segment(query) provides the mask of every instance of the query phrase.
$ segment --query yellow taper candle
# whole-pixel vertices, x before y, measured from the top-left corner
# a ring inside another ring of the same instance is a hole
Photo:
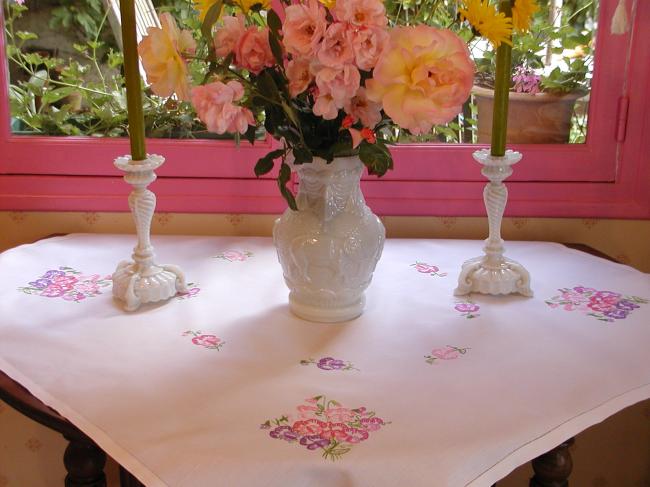
[[[127,100],[129,133],[132,161],[141,161],[146,159],[144,119],[142,102],[141,83],[139,72],[139,61],[137,49],[136,23],[135,16],[134,0],[120,0],[120,7],[125,76]]]
[[[511,81],[511,67],[512,47],[504,42],[497,48],[496,59],[496,66],[494,96],[494,102],[492,132],[491,145],[491,155],[497,157],[503,157],[505,154],[508,114],[508,109],[509,93]],[[501,0],[499,6],[499,11],[503,13],[507,17],[512,17],[512,7],[511,0]]]

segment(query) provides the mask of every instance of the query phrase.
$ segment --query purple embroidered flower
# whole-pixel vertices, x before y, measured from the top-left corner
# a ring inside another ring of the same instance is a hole
[[[31,286],[37,289],[44,289],[52,283],[50,279],[42,278],[41,278],[34,281],[27,283]]]
[[[360,423],[366,430],[371,431],[376,431],[380,429],[384,424],[383,418],[376,417],[365,418],[361,418]]]
[[[573,290],[580,294],[591,293],[597,292],[596,291],[596,289],[584,287],[585,286],[577,286],[573,288]]]
[[[290,426],[282,425],[284,426],[279,426],[268,433],[272,438],[286,440],[284,441],[291,442],[295,441],[300,437],[297,433],[292,430]]]
[[[478,311],[480,308],[478,305],[469,303],[460,303],[455,306],[456,310],[462,313],[470,313]]]
[[[319,448],[324,448],[329,445],[330,441],[321,437],[318,435],[309,435],[303,436],[300,440],[300,444],[307,447],[307,449],[312,450]]]
[[[634,309],[639,308],[639,305],[636,304],[629,300],[625,299],[619,301],[616,305],[617,308],[621,310],[631,311]]]
[[[597,298],[603,300],[609,300],[613,298],[617,298],[621,297],[621,294],[610,291],[599,291],[595,293],[594,298]]]
[[[620,309],[612,309],[614,310],[610,310],[603,313],[604,315],[610,318],[619,319],[625,319],[628,315],[629,311],[624,310]]]
[[[42,277],[42,278],[47,279],[52,279],[56,277],[60,277],[65,276],[66,272],[59,270],[48,270]]]
[[[346,367],[346,363],[341,360],[330,357],[326,357],[320,359],[317,364],[317,367],[323,370],[340,370]]]

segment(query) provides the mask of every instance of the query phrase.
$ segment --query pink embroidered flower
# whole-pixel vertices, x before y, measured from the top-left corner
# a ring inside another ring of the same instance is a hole
[[[375,416],[376,417],[362,418],[360,421],[361,425],[368,431],[376,431],[380,429],[384,425],[384,421],[380,418]]]
[[[224,23],[217,28],[214,37],[215,54],[220,57],[225,57],[234,51],[240,39],[244,34],[246,30],[244,22],[244,15],[238,14],[235,16],[225,16],[220,20]]]
[[[291,5],[285,8],[285,19],[282,27],[283,39],[283,44],[288,53],[298,56],[303,56],[312,57],[316,52],[321,40],[324,36],[327,25],[326,14],[325,10],[317,0],[308,0],[307,4],[301,3]]]
[[[417,271],[421,273],[436,273],[440,270],[437,266],[424,263],[416,263],[414,266]]]
[[[352,428],[348,433],[346,437],[345,436],[345,441],[352,444],[357,444],[367,439],[368,439],[369,435],[368,431],[364,430],[365,429]]]
[[[192,88],[192,103],[199,117],[206,125],[209,131],[221,134],[228,132],[238,132],[242,134],[247,131],[248,126],[255,123],[252,112],[246,108],[234,105],[234,102],[239,101],[244,95],[243,86],[237,81],[232,80],[225,84],[219,81]]]
[[[216,336],[208,334],[200,335],[192,338],[192,342],[193,344],[207,348],[218,348],[219,344],[221,344],[222,340]]]
[[[369,71],[374,68],[382,53],[388,44],[389,38],[388,32],[383,28],[371,26],[366,28],[365,26],[357,29],[350,30],[350,37],[354,52],[355,63],[359,69]]]
[[[456,359],[460,356],[460,352],[457,348],[448,346],[444,348],[433,349],[431,353],[432,356],[438,359],[445,360],[451,360]]]
[[[275,62],[269,43],[269,31],[267,27],[261,30],[254,26],[249,26],[241,36],[235,47],[235,61],[237,65],[255,74],[258,74],[266,67],[274,66]]]
[[[373,128],[382,120],[381,111],[381,105],[368,99],[365,87],[360,87],[354,96],[347,100],[344,105],[345,112],[354,118],[354,120],[360,120],[364,127]]]
[[[333,102],[338,109],[343,108],[347,100],[355,96],[360,86],[360,74],[357,68],[351,65],[346,65],[339,69],[328,67],[323,67],[319,69],[315,77],[317,86],[319,91],[319,98],[326,95],[330,95]],[[328,119],[330,118],[322,117]]]
[[[345,423],[351,421],[355,418],[355,415],[350,409],[342,407],[333,407],[325,410],[325,415],[328,421],[338,423]]]
[[[224,258],[230,261],[244,261],[246,260],[248,256],[242,252],[235,250],[228,250],[230,251],[226,251],[222,254]]]
[[[63,296],[66,291],[59,285],[55,284],[51,284],[40,293],[41,297],[42,296],[53,298],[59,297]]]
[[[346,65],[354,62],[355,54],[348,31],[347,25],[343,23],[334,23],[328,27],[318,52],[318,59],[324,66],[341,69]]]
[[[87,298],[86,294],[85,294],[81,292],[70,292],[72,293],[67,293],[61,296],[63,300],[70,301],[80,301]]]
[[[353,25],[361,27],[366,26],[377,26],[381,27],[386,26],[388,22],[384,5],[381,0],[337,0],[336,4],[333,10],[334,14],[338,20],[348,22]]]
[[[72,285],[78,282],[78,278],[72,275],[65,275],[63,276],[57,276],[52,279],[54,283],[62,286],[67,284],[68,285]]]
[[[327,423],[316,419],[309,419],[305,420],[300,420],[295,422],[291,428],[294,431],[299,435],[319,435],[324,437],[322,434],[327,427]]]
[[[324,425],[320,434],[320,436],[328,440],[345,441],[346,439],[352,431],[352,428],[340,422],[334,423],[329,422]]]
[[[409,27],[398,27],[391,30],[389,45],[383,52],[374,69],[372,79],[368,79],[365,84],[369,99],[381,103],[385,112],[398,125],[417,135],[430,132],[433,125],[446,123],[460,112],[471,91],[474,75],[474,65],[470,58],[466,43],[451,31],[423,25]]]
[[[455,306],[456,310],[462,313],[472,313],[477,311],[481,308],[479,306],[475,304],[465,303],[460,303]]]
[[[309,405],[301,405],[296,408],[297,409],[301,418],[310,418],[314,416],[316,412],[320,411],[317,407]]]

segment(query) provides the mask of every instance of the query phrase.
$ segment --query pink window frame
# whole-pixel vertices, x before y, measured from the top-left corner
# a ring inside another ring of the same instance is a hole
[[[611,36],[608,24],[618,0],[601,0],[599,29],[596,42],[598,49],[589,107],[589,131],[586,143],[579,145],[524,145],[512,147],[525,155],[508,182],[510,196],[506,215],[514,216],[650,218],[650,162],[642,145],[644,136],[650,135],[650,98],[646,94],[650,79],[650,45],[641,34],[650,30],[650,2],[636,0],[631,7],[637,11],[632,28],[625,36]],[[119,211],[128,210],[125,197],[129,189],[111,163],[114,158],[128,152],[128,141],[124,139],[100,139],[89,137],[47,137],[15,136],[10,133],[8,98],[0,95],[0,210]],[[158,211],[241,213],[278,213],[285,208],[271,175],[257,180],[251,173],[256,160],[278,144],[268,137],[252,146],[243,142],[238,148],[233,142],[201,140],[148,140],[148,152],[163,154],[168,162],[158,171],[159,179],[151,186],[158,196]],[[382,179],[366,177],[362,183],[367,200],[377,213],[387,215],[438,215],[473,216],[485,214],[482,199],[483,178],[471,155],[477,145],[430,145],[394,146],[395,170]],[[6,94],[8,89],[6,61],[0,71],[0,93]],[[0,37],[0,53],[4,53],[4,39]],[[622,138],[626,114],[627,130]]]

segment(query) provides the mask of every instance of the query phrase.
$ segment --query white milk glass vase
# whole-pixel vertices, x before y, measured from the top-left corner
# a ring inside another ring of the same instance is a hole
[[[363,311],[365,304],[364,292],[370,283],[376,266],[382,253],[385,237],[385,228],[379,219],[366,204],[359,184],[364,166],[357,156],[335,158],[329,165],[324,159],[314,158],[313,162],[292,166],[300,181],[296,200],[298,211],[287,209],[275,223],[273,237],[286,283],[290,290],[289,301],[291,311],[303,319],[320,322],[338,322],[350,320],[359,316]]]

